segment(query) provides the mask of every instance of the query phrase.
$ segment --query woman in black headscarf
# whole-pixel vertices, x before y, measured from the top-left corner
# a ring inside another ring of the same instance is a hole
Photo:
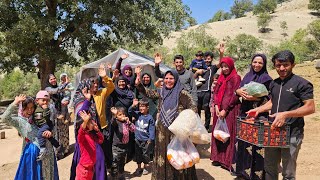
[[[191,109],[195,112],[197,112],[197,107],[191,96],[188,92],[183,89],[183,85],[180,83],[179,78],[178,72],[174,70],[170,70],[165,73],[164,78],[164,84],[162,88],[157,90],[152,90],[147,88],[142,85],[139,78],[137,78],[136,83],[136,87],[139,91],[141,93],[150,98],[159,100],[158,106],[159,112],[159,120],[156,121],[156,134],[154,158],[153,164],[152,175],[152,179],[183,180],[188,179],[197,180],[195,166],[179,171],[172,167],[167,158],[167,146],[170,142],[173,136],[173,135],[168,129],[168,128],[183,109]]]
[[[267,71],[267,57],[263,54],[255,54],[252,58],[250,71],[244,77],[240,84],[240,88],[236,92],[238,96],[242,97],[242,101],[240,109],[240,116],[246,116],[246,112],[251,109],[253,109],[264,104],[270,99],[266,96],[260,98],[256,98],[249,96],[243,86],[253,81],[265,85],[269,91],[269,85],[272,80]],[[235,158],[236,164],[236,175],[242,178],[247,179],[263,179],[264,159],[264,149],[239,140],[238,139]],[[268,117],[268,113],[263,113],[258,115],[266,118]]]
[[[58,118],[59,119],[55,119],[54,126],[55,126],[54,137],[59,141],[60,147],[56,148],[55,151],[57,158],[60,159],[62,158],[68,153],[69,149],[69,125],[64,123],[64,119]],[[68,83],[63,84],[62,86],[58,86],[56,77],[52,74],[49,74],[47,78],[45,90],[50,94],[50,99],[52,100],[57,111],[56,110],[57,114],[58,117],[61,112],[61,102],[63,98],[62,94],[61,92],[65,89],[68,84]]]

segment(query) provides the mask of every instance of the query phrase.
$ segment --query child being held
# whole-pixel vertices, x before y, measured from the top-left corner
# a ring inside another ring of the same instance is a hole
[[[49,103],[50,97],[48,92],[43,90],[42,90],[37,93],[36,98],[36,104],[38,105],[34,113],[34,123],[40,128],[37,134],[37,137],[39,142],[40,150],[39,155],[37,158],[38,162],[39,161],[43,159],[46,153],[46,137],[45,139],[42,135],[44,131],[52,131],[54,126],[52,121],[50,119],[50,114]],[[59,142],[54,138],[52,137],[48,138],[48,139],[52,145],[56,148],[59,147]]]
[[[133,100],[133,104],[132,105],[129,109],[129,113],[136,119],[135,124],[136,129],[135,130],[135,152],[136,160],[138,167],[136,170],[135,174],[138,176],[142,175],[141,174],[145,175],[149,173],[147,169],[150,161],[150,157],[153,151],[154,146],[155,132],[155,122],[153,118],[149,113],[149,106],[148,99],[144,97],[139,101],[136,99]],[[138,105],[139,103],[139,111],[135,111]],[[144,165],[143,169],[141,166],[142,162]]]
[[[86,113],[86,111],[80,111],[78,115],[82,118],[83,122],[80,127],[78,133],[78,141],[81,153],[79,162],[76,168],[76,180],[88,179],[89,180],[93,179],[94,172],[94,168],[96,161],[96,143],[102,144],[104,139],[103,135],[100,131],[98,126],[92,119],[91,121],[91,117],[90,113]]]
[[[65,86],[65,87],[61,93],[61,95],[63,98],[61,101],[61,113],[58,117],[58,119],[64,119],[64,124],[68,124],[70,119],[69,113],[68,110],[68,105],[71,99],[71,91],[75,90],[71,82],[69,82],[69,79],[66,73],[62,73],[60,76],[60,87]]]
[[[111,110],[113,117],[111,121],[113,138],[112,146],[113,160],[111,170],[111,176],[116,179],[125,179],[124,174],[124,168],[126,160],[129,142],[129,131],[134,132],[135,128],[134,124],[130,122],[130,121],[126,114],[127,110],[123,107],[112,107]]]
[[[197,70],[202,69],[203,69],[207,70],[208,68],[208,67],[205,62],[203,58],[203,52],[201,51],[199,51],[195,54],[196,58],[197,59],[192,60],[191,64],[190,65],[190,69],[194,74]],[[207,81],[200,75],[198,75],[198,79],[196,81],[196,85],[199,86],[203,84],[202,82]]]

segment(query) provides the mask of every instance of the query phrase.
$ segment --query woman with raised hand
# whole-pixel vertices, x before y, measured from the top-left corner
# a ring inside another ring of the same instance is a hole
[[[35,103],[33,97],[27,97],[24,95],[16,96],[14,101],[6,110],[0,117],[0,121],[7,123],[12,126],[16,128],[23,139],[22,152],[18,168],[16,174],[15,179],[36,180],[48,179],[49,180],[59,180],[58,168],[53,148],[50,142],[47,140],[46,146],[47,152],[41,161],[36,160],[40,150],[37,135],[39,128],[33,122],[32,117],[35,110]],[[14,110],[17,105],[21,106],[18,116],[12,116]],[[51,131],[46,131],[43,133],[43,137],[48,138],[52,136]]]
[[[164,75],[164,83],[162,88],[155,90],[149,89],[143,86],[140,79],[140,74],[136,80],[136,87],[139,91],[139,92],[152,99],[158,99],[158,108],[159,110],[158,115],[158,119],[156,122],[156,132],[155,147],[153,164],[152,173],[152,179],[181,180],[189,179],[195,180],[197,179],[195,166],[182,170],[176,170],[169,162],[167,158],[167,146],[170,142],[173,137],[173,133],[172,133],[167,129],[183,109],[191,109],[195,112],[197,112],[197,107],[190,94],[185,90],[184,91],[184,86],[180,83],[179,78],[178,72],[175,70],[168,70]]]

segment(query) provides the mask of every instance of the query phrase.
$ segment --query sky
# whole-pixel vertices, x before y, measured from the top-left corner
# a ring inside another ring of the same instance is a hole
[[[233,4],[234,0],[182,0],[183,3],[189,6],[192,12],[191,16],[195,18],[198,24],[202,24],[206,22],[213,17],[213,16],[218,10],[222,10],[225,12],[230,12],[230,8]],[[253,2],[256,2],[258,0],[253,0]]]

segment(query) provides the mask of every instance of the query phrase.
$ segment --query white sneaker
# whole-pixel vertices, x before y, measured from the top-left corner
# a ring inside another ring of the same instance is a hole
[[[205,79],[201,77],[202,78],[198,78],[198,81],[203,82],[205,82],[207,80]]]
[[[201,86],[203,83],[199,81],[196,81],[196,86]]]

